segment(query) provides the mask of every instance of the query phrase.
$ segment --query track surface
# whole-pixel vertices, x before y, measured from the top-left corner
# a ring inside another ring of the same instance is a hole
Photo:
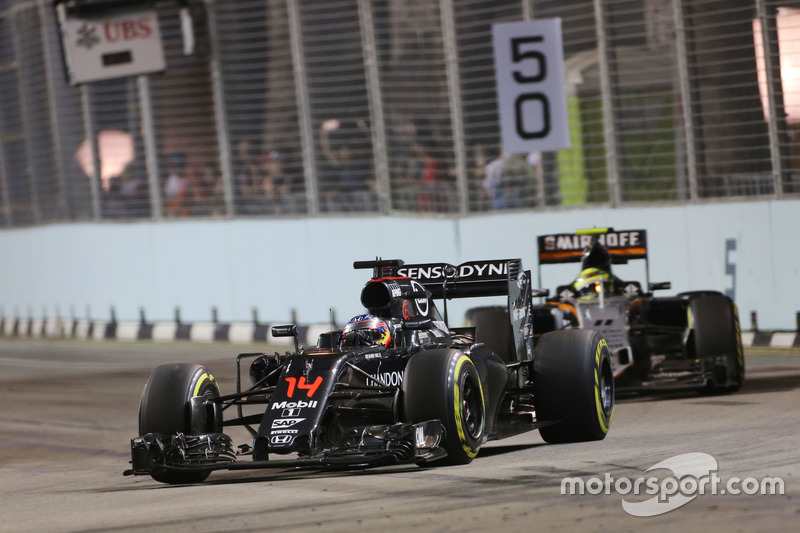
[[[205,483],[191,486],[165,486],[145,477],[122,477],[129,461],[129,441],[137,432],[138,397],[151,369],[159,363],[177,361],[205,362],[221,382],[223,394],[234,391],[235,353],[260,348],[225,345],[104,343],[73,341],[0,340],[0,530],[7,532],[138,531],[441,531],[531,531],[557,528],[566,531],[792,531],[800,530],[800,393],[800,353],[747,353],[747,382],[738,394],[705,397],[692,393],[619,400],[609,436],[602,442],[546,446],[536,431],[487,445],[471,465],[427,469],[405,466],[356,471],[269,470],[213,473]],[[688,452],[705,452],[718,460],[721,479],[779,477],[785,481],[785,495],[701,495],[680,508],[659,516],[639,518],[625,514],[621,500],[642,501],[650,496],[592,495],[561,495],[563,477],[632,479],[658,475],[644,471],[660,461]],[[247,442],[246,435],[233,434],[238,443]]]

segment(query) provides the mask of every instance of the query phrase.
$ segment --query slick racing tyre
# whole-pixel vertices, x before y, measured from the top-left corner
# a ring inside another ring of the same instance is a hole
[[[190,435],[217,433],[221,431],[222,421],[215,410],[203,408],[202,403],[192,398],[216,398],[220,396],[220,390],[214,377],[203,365],[179,363],[160,365],[153,370],[144,388],[140,402],[139,417],[139,434],[144,435],[150,433],[172,435],[179,433]],[[193,470],[182,472],[171,470],[156,469],[150,475],[159,482],[175,484],[201,482],[209,476],[210,470]]]
[[[694,356],[698,359],[708,360],[719,359],[724,360],[724,368],[717,365],[710,372],[713,377],[708,388],[709,392],[736,392],[744,382],[745,365],[737,307],[728,297],[720,293],[707,291],[681,294],[690,297],[687,322],[692,334]]]
[[[482,388],[478,373],[470,358],[458,350],[450,349],[438,349],[416,353],[408,362],[403,382],[403,406],[407,421],[414,423],[437,419],[441,422],[445,430],[442,445],[447,452],[447,457],[441,461],[448,464],[467,464],[477,455],[484,438],[485,418],[485,406]]]
[[[534,360],[534,399],[537,421],[555,422],[539,429],[541,437],[548,443],[559,443],[598,440],[605,438],[612,420],[614,405],[614,381],[610,356],[606,342],[598,332],[591,330],[563,330],[546,333],[540,338]]]

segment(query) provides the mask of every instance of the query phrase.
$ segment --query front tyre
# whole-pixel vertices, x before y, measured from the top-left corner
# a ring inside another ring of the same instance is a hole
[[[557,443],[604,440],[612,421],[614,405],[614,381],[610,354],[605,340],[597,331],[572,329],[546,333],[540,338],[534,360],[534,398],[537,420],[555,423],[539,428],[540,434],[546,442]]]
[[[416,353],[410,360],[405,371],[403,383],[403,405],[407,422],[415,423],[438,419],[444,427],[443,447],[447,452],[447,458],[443,461],[450,464],[468,464],[477,455],[484,440],[485,418],[485,405],[482,387],[478,373],[470,358],[460,351],[451,349],[438,349]]]
[[[220,433],[222,422],[216,410],[208,408],[207,400],[211,400],[220,396],[220,391],[214,376],[203,366],[196,364],[177,363],[161,365],[153,370],[144,388],[140,402],[139,417],[139,434],[190,435]],[[154,468],[151,473],[152,478],[163,483],[177,484],[201,482],[209,476],[211,470],[188,470],[184,472]]]

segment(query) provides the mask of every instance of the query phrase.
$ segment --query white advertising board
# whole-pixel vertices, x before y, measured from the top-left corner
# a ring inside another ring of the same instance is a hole
[[[77,84],[106,79],[130,76],[165,70],[165,60],[157,13],[151,9],[126,10],[121,12],[100,16],[80,17],[67,14],[63,4],[58,4],[58,13],[65,56],[71,84]]]
[[[527,153],[537,151],[552,151],[569,148],[570,144],[566,99],[561,24],[560,18],[493,24],[493,39],[500,125],[503,150],[508,153]]]

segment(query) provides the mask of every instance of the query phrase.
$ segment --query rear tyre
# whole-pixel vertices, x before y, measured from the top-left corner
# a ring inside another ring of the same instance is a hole
[[[697,359],[709,359],[723,357],[725,362],[725,368],[716,373],[716,378],[709,386],[709,392],[736,392],[744,382],[745,365],[737,307],[728,297],[716,292],[687,293],[691,298],[689,304],[689,326],[692,331],[694,354]]]
[[[447,457],[440,462],[448,464],[467,464],[477,455],[484,440],[485,406],[482,387],[478,373],[470,358],[458,350],[446,349],[419,352],[411,358],[406,368],[403,383],[403,398],[404,412],[408,422],[415,423],[438,419],[444,427],[443,447],[447,452]]]
[[[213,375],[203,365],[179,363],[158,366],[152,372],[144,388],[140,402],[139,417],[139,435],[151,433],[172,435],[179,433],[186,435],[213,433],[219,433],[222,423],[213,412],[202,409],[192,409],[191,403],[192,397],[218,398],[220,394],[218,385]],[[180,484],[201,482],[209,476],[211,470],[194,470],[182,472],[154,469],[151,475],[155,480],[165,483]]]
[[[555,423],[539,429],[541,437],[548,443],[557,443],[604,440],[612,421],[614,405],[614,381],[610,355],[606,342],[598,332],[591,330],[563,330],[546,333],[540,338],[534,361],[534,398],[537,420]]]

